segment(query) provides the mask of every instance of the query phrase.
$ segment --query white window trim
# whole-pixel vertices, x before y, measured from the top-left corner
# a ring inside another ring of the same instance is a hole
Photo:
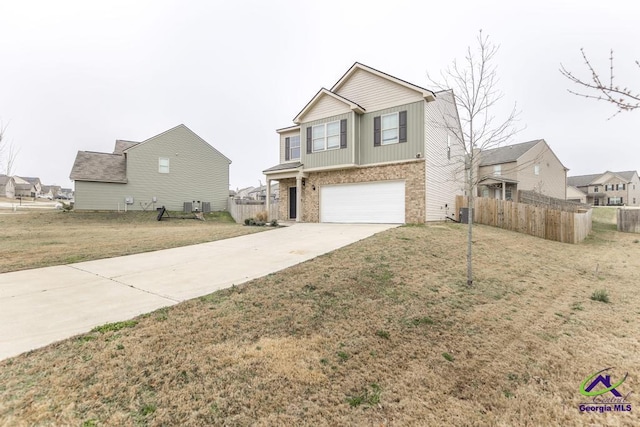
[[[336,120],[338,121],[333,121],[321,124],[313,125],[312,128],[312,152],[320,152],[324,151],[340,149],[340,120]],[[338,131],[337,135],[330,135],[338,137],[338,142],[336,146],[332,147],[328,147],[328,139],[329,137],[327,128],[329,127],[327,126],[335,123],[337,123]],[[321,126],[325,127],[324,128],[324,135],[322,138],[314,138],[314,129]],[[323,141],[323,149],[316,149],[315,145],[315,141],[319,140],[322,139]]]
[[[161,173],[166,174],[170,173],[170,159],[165,157],[160,157],[158,161],[158,172]],[[166,165],[163,164],[163,160],[166,161]]]
[[[494,165],[493,170],[493,175],[496,176],[501,176],[501,165]]]
[[[301,137],[296,135],[289,138],[289,160],[299,160],[301,157]],[[298,145],[299,146],[295,147],[291,144],[294,138],[298,138]],[[298,156],[296,157],[293,156],[293,151],[294,147],[298,149]]]
[[[399,143],[399,130],[400,126],[399,121],[399,112],[393,112],[395,113],[384,114],[380,116],[380,145],[389,145]],[[391,128],[385,129],[383,125],[384,121],[384,117],[388,117],[389,116],[396,116],[396,122],[397,126]],[[396,131],[396,136],[394,140],[386,142],[384,140],[384,134],[385,130],[393,130],[394,128]]]
[[[535,165],[534,166],[534,173],[537,177],[540,173],[540,166],[541,165],[537,164]]]

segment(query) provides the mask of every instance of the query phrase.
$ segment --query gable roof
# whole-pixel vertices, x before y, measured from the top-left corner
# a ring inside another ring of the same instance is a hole
[[[584,175],[569,177],[567,177],[567,183],[572,186],[579,187],[584,187],[596,182],[607,174],[611,174],[617,176],[623,180],[630,182],[638,171],[632,170],[630,171],[615,172],[609,171],[605,171],[604,173]]]
[[[580,187],[588,186],[594,180],[603,175],[604,174],[590,174],[588,175],[583,175],[579,176],[567,177],[567,182],[569,186]]]
[[[139,144],[139,142],[130,141],[124,140],[116,140],[114,149],[113,154],[123,154],[124,150],[128,149],[137,144]]]
[[[407,88],[421,93],[424,98],[428,101],[432,101],[435,100],[435,95],[433,91],[408,82],[391,75],[383,72],[371,67],[358,62],[355,62],[343,76],[334,85],[331,89],[331,92],[335,92],[355,73],[359,70],[364,70],[380,77],[398,84]]]
[[[20,177],[24,180],[28,182],[33,185],[35,185],[41,183],[39,178],[37,177]]]
[[[292,121],[297,124],[301,123],[301,119],[308,111],[312,109],[315,104],[324,96],[329,96],[347,105],[353,111],[359,114],[363,114],[366,110],[362,107],[356,103],[345,98],[325,88],[321,88],[316,94],[298,114]]]
[[[78,151],[70,176],[70,180],[79,181],[108,182],[111,183],[127,183],[126,170],[126,159],[124,155],[83,151]]]
[[[542,139],[510,145],[487,150],[481,151],[480,156],[480,162],[479,166],[487,166],[513,162],[517,161],[517,159],[543,140]]]
[[[198,139],[212,150],[227,160],[230,165],[232,162],[229,158],[225,156],[202,138],[186,126],[183,123],[152,137],[145,140],[139,143],[135,143],[122,151],[127,154],[128,151],[133,150],[148,143],[153,140],[168,133],[174,132],[179,129],[184,129],[190,133]]]
[[[2,174],[0,174],[0,185],[5,185],[9,182],[13,180],[15,186],[15,181],[12,177]]]

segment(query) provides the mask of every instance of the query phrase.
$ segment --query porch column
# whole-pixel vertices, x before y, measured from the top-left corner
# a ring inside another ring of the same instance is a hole
[[[506,200],[506,182],[503,182],[502,185],[502,200]]]
[[[270,199],[271,191],[271,179],[267,178],[266,181],[266,209],[268,216],[268,220],[272,220],[277,218],[271,218],[269,217],[270,213],[270,209],[271,203]]]
[[[301,222],[302,199],[302,178],[299,174],[296,178],[296,222]]]

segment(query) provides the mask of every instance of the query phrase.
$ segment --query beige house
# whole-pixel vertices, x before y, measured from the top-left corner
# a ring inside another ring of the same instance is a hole
[[[117,140],[113,153],[102,153],[79,151],[69,178],[75,182],[75,210],[151,210],[162,206],[175,211],[183,210],[185,203],[193,209],[218,211],[226,210],[229,191],[229,165],[231,161],[188,128],[183,124],[141,142]]]
[[[586,203],[596,206],[640,206],[640,179],[637,171],[629,171],[615,172],[607,171],[600,174],[594,174],[568,177],[568,185],[573,186],[583,194]]]
[[[568,184],[566,192],[567,195],[565,200],[569,201],[586,204],[587,200],[586,194],[580,190],[576,187]],[[569,176],[568,181],[569,182],[571,178]]]
[[[15,176],[13,177],[15,184],[15,197],[31,197],[35,198],[39,194],[41,190],[41,186],[39,178],[26,178]]]
[[[15,181],[14,177],[12,177],[5,175],[0,175],[0,197],[13,198],[15,197]]]
[[[293,119],[294,125],[278,130],[280,163],[264,171],[269,194],[272,181],[279,181],[280,219],[309,222],[374,223],[423,223],[427,221],[441,221],[448,217],[455,217],[455,196],[463,193],[464,184],[459,160],[462,148],[452,142],[455,134],[450,129],[459,128],[459,122],[451,91],[434,92],[356,62],[330,89],[322,88]]]
[[[482,151],[479,156],[478,177],[478,191],[480,196],[505,200],[516,200],[518,190],[534,191],[547,196],[566,200],[567,174],[568,169],[564,166],[545,141],[541,139]]]

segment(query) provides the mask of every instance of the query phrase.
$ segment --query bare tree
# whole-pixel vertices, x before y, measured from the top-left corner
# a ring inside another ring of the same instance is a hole
[[[16,160],[20,150],[11,140],[11,142],[7,141],[5,133],[6,127],[0,121],[0,170],[4,172],[5,175],[12,176],[15,165]]]
[[[469,207],[469,217],[467,235],[467,286],[473,286],[472,248],[473,236],[473,206],[479,178],[475,172],[478,168],[480,153],[484,150],[497,147],[509,141],[519,130],[515,126],[518,116],[515,104],[503,120],[496,120],[494,115],[499,102],[505,96],[498,88],[499,82],[495,58],[500,46],[495,45],[480,30],[474,48],[468,47],[464,60],[460,62],[454,60],[450,66],[440,73],[440,78],[436,80],[428,76],[428,80],[439,90],[453,89],[453,99],[457,108],[456,123],[459,117],[459,126],[446,125],[449,131],[454,137],[454,141],[465,154],[460,160],[465,170],[465,178]],[[452,123],[451,117],[447,117],[443,123]]]
[[[584,92],[578,92],[568,89],[568,92],[581,97],[592,99],[605,101],[615,105],[617,111],[612,117],[624,111],[631,111],[640,108],[640,93],[633,93],[631,89],[614,84],[614,51],[610,50],[609,65],[609,75],[607,80],[604,80],[596,70],[588,58],[583,48],[580,50],[586,66],[591,75],[589,79],[583,79],[578,77],[573,73],[569,71],[561,64],[560,67],[560,73],[572,82],[581,87]],[[635,63],[640,69],[640,62],[636,59]]]

